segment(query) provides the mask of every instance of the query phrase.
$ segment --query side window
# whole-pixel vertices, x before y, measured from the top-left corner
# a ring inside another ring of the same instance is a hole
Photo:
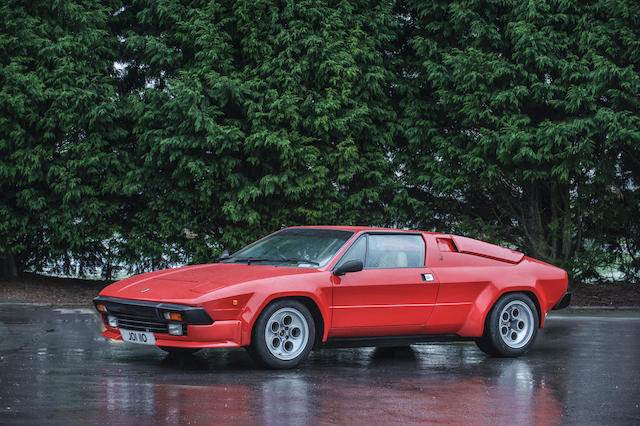
[[[365,268],[397,268],[420,267],[424,267],[425,250],[424,239],[419,235],[414,235],[410,234],[404,235],[393,235],[375,234],[369,237]]]
[[[340,261],[336,267],[340,266],[346,262],[352,260],[361,260],[364,264],[367,244],[367,235],[360,237],[347,251],[343,258]]]

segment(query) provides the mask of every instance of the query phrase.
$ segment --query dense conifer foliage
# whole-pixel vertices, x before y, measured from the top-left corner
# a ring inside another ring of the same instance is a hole
[[[110,6],[87,1],[26,2],[20,1],[4,1],[0,7],[0,199],[0,254],[4,259],[6,272],[15,273],[27,269],[39,269],[51,262],[61,261],[62,265],[73,256],[85,267],[101,265],[108,254],[108,245],[117,227],[119,173],[126,172],[117,159],[118,146],[127,135],[121,131],[118,121],[119,111],[112,69],[116,56],[117,41],[112,37],[108,22],[111,11]]]
[[[68,0],[21,2],[8,0],[0,6],[0,253],[4,274],[52,267],[64,273],[89,273],[98,267],[107,278],[122,266],[137,272],[179,263],[212,261],[225,249],[232,251],[268,232],[295,224],[357,224],[408,227],[459,233],[510,245],[535,257],[568,268],[575,278],[637,279],[640,271],[640,5],[634,0],[570,1],[284,1]]]
[[[464,233],[479,233],[500,241],[510,241],[536,258],[544,259],[584,275],[596,276],[616,261],[638,271],[638,220],[632,211],[638,211],[638,189],[637,170],[640,159],[640,73],[640,3],[615,1],[490,1],[436,2],[426,1],[413,3],[406,25],[407,65],[413,78],[406,79],[412,94],[401,99],[405,142],[402,153],[406,156],[406,182],[417,210],[409,216],[416,218],[422,207],[420,201],[434,197],[446,223]]]

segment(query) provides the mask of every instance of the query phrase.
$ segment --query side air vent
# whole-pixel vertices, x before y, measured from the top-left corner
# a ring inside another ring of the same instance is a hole
[[[442,238],[438,237],[436,239],[438,246],[439,250],[442,252],[456,252],[458,251],[452,239],[448,238]]]

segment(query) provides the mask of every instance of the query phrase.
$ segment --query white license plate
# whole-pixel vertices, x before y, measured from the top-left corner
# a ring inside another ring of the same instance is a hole
[[[124,329],[120,329],[121,335],[124,341],[133,343],[150,345],[154,345],[156,341],[154,334],[150,332],[134,331]]]

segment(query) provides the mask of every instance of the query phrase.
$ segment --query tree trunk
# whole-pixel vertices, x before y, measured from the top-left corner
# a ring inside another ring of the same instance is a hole
[[[524,221],[524,232],[529,248],[535,257],[545,261],[565,265],[572,259],[575,253],[574,233],[575,227],[571,215],[570,190],[568,185],[557,183],[544,184],[537,182],[528,185],[526,189],[526,215],[523,215]]]
[[[5,258],[0,259],[0,276],[3,277],[15,279],[19,277],[18,269],[15,260],[15,258],[10,251]]]

